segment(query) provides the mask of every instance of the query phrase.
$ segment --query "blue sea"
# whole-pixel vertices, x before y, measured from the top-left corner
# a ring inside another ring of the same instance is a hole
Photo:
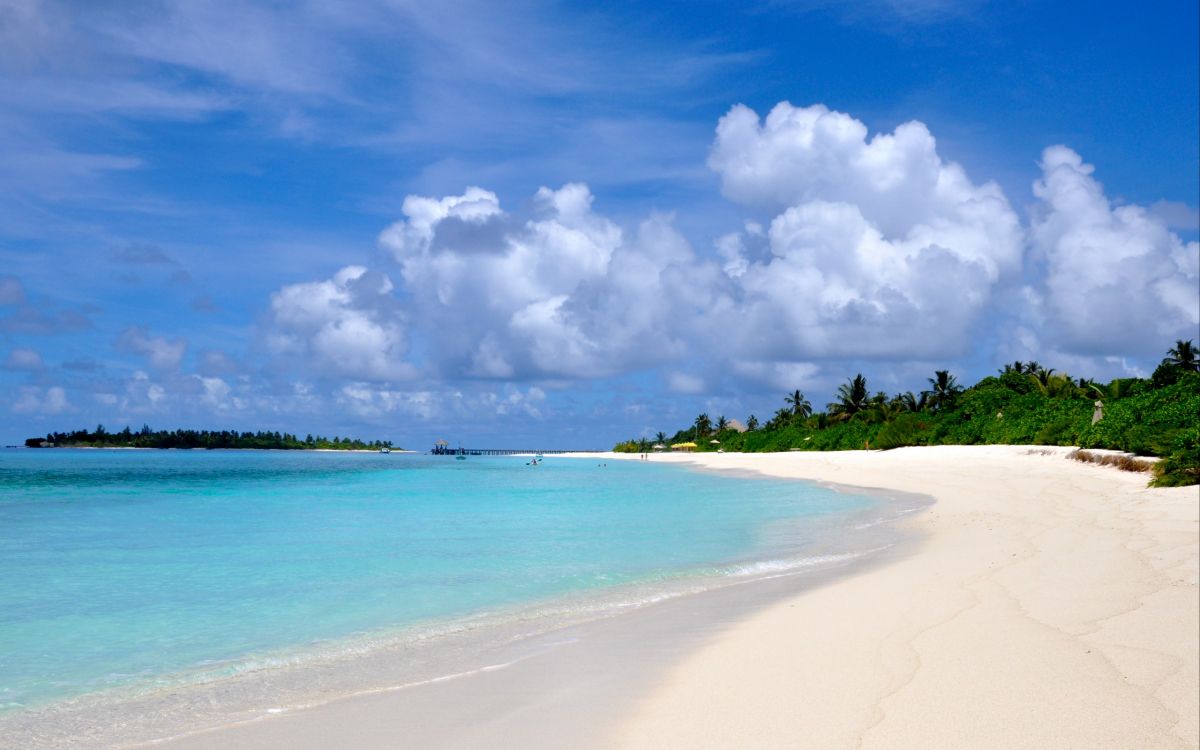
[[[805,483],[702,472],[677,465],[550,456],[538,467],[519,457],[472,457],[464,462],[438,456],[332,452],[13,449],[0,455],[0,715],[44,707],[66,699],[223,679],[285,655],[288,663],[345,649],[462,623],[556,611],[625,607],[732,578],[769,575],[848,554],[832,538],[868,524],[882,501]]]

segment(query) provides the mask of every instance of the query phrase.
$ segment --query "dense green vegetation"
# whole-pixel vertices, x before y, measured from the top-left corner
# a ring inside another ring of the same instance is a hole
[[[786,395],[784,407],[762,426],[752,414],[746,421],[747,431],[715,428],[708,414],[700,414],[692,425],[669,438],[661,431],[654,440],[627,440],[613,449],[620,452],[648,452],[654,444],[697,443],[697,451],[716,450],[755,452],[809,450],[890,449],[904,446],[960,444],[1030,444],[1112,449],[1162,458],[1155,468],[1154,485],[1168,486],[1200,483],[1200,366],[1192,342],[1178,341],[1149,379],[1125,378],[1103,384],[1087,379],[1076,379],[1034,363],[1015,362],[966,389],[947,371],[937,371],[929,380],[930,388],[920,393],[871,394],[861,373],[840,387],[834,402],[817,412],[799,390]],[[1096,401],[1103,402],[1103,418],[1092,424]],[[729,424],[722,416],[717,425]]]
[[[83,429],[70,432],[49,433],[44,437],[30,438],[24,442],[29,447],[120,447],[194,449],[276,449],[375,450],[393,447],[390,441],[365,442],[358,439],[307,435],[303,440],[292,434],[267,431],[254,432],[191,430],[155,431],[145,425],[138,431],[132,431],[128,426],[118,432],[109,432],[101,424],[93,432]]]

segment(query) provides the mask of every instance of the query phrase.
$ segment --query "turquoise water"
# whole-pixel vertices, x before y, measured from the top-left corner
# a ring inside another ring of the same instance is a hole
[[[755,569],[753,565],[783,564],[872,501],[797,482],[729,477],[648,462],[551,458],[534,468],[519,458],[448,458],[393,454],[214,451],[210,452],[57,450],[0,450],[0,706],[12,711],[100,690],[136,685],[206,666],[236,670],[239,664],[280,650],[328,643],[383,629],[413,627],[594,591]]]

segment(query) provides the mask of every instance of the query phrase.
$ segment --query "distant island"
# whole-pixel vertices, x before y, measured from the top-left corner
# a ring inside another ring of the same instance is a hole
[[[669,437],[662,431],[654,437],[623,441],[613,448],[618,452],[648,453],[654,450],[770,452],[774,451],[882,449],[924,445],[1031,444],[1106,449],[1162,458],[1151,465],[1156,486],[1174,486],[1200,483],[1200,367],[1196,347],[1189,341],[1178,341],[1149,378],[1119,378],[1106,383],[1070,376],[1034,362],[1014,362],[966,389],[946,370],[935,371],[927,391],[895,394],[871,393],[865,377],[859,373],[837,389],[836,400],[818,412],[799,389],[785,395],[783,406],[762,425],[754,414],[743,423],[720,416],[714,422],[706,412],[699,415],[692,424]],[[1143,471],[1147,462],[1124,462],[1120,467]],[[1097,456],[1080,450],[1074,457],[1097,462]]]
[[[142,448],[165,449],[237,449],[314,450],[393,450],[391,441],[374,440],[369,442],[353,438],[315,436],[311,434],[302,439],[293,434],[274,431],[241,432],[234,430],[211,431],[205,430],[153,430],[146,425],[134,432],[128,425],[122,431],[110,432],[99,424],[93,432],[83,429],[70,432],[57,432],[25,440],[25,446],[32,448]]]

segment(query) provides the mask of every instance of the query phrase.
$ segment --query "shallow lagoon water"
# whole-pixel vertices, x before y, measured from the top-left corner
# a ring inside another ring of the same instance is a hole
[[[136,691],[206,681],[347,649],[358,651],[406,633],[429,634],[493,618],[532,618],[532,612],[603,613],[731,578],[762,576],[859,553],[840,543],[880,514],[880,501],[794,481],[724,476],[653,463],[551,457],[535,468],[519,457],[452,459],[404,454],[230,451],[53,450],[0,450],[0,704],[11,715],[101,691]]]

